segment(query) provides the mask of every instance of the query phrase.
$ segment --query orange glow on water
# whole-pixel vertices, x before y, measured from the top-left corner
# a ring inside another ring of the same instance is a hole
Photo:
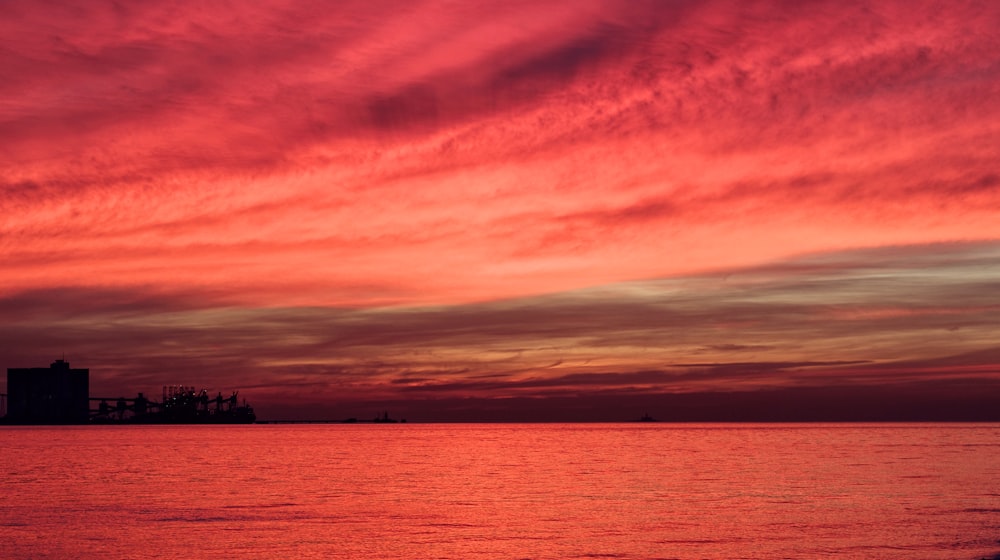
[[[6,457],[6,501],[0,512],[0,534],[11,557],[105,557],[151,552],[160,556],[219,556],[359,558],[375,557],[453,559],[611,557],[644,558],[774,558],[831,556],[848,559],[973,558],[995,553],[997,545],[990,521],[1000,492],[995,425],[682,425],[597,424],[583,425],[408,425],[331,426],[8,428],[0,430],[3,448],[18,451]]]

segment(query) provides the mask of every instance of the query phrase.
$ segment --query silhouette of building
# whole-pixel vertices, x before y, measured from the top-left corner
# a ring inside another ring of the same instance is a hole
[[[89,412],[89,369],[71,369],[69,363],[59,359],[52,363],[49,368],[7,368],[7,421],[13,423],[42,424],[80,424],[88,422]]]

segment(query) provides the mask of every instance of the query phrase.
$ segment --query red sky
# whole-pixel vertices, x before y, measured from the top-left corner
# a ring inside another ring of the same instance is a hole
[[[928,409],[959,410],[976,398],[1000,400],[1000,30],[1000,5],[993,2],[396,2],[118,3],[89,2],[78,8],[36,1],[0,3],[0,367],[42,367],[58,356],[91,371],[92,392],[114,396],[179,384],[241,390],[264,417],[365,417],[387,406],[414,419],[632,418],[640,405],[664,416],[709,394],[738,394],[742,406],[771,406],[775,395],[824,395],[897,398]]]

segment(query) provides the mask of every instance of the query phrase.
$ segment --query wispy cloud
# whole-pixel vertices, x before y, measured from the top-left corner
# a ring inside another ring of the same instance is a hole
[[[39,354],[77,353],[108,374],[97,379],[110,389],[158,380],[168,373],[213,368],[221,381],[328,396],[344,389],[370,395],[476,390],[507,395],[595,386],[658,393],[700,386],[779,386],[894,376],[985,375],[992,366],[997,293],[996,240],[1000,238],[1000,62],[1000,7],[980,2],[810,2],[624,2],[361,2],[231,5],[4,2],[0,9],[0,308],[4,321],[0,357],[11,365],[37,362]]]
[[[166,3],[78,7],[11,2],[4,9],[0,126],[5,148],[2,155],[0,247],[6,267],[0,285],[7,292],[72,285],[173,290],[180,284],[209,293],[232,292],[275,304],[373,305],[484,300],[768,262],[801,253],[866,246],[998,238],[996,119],[998,10],[980,3],[954,4],[944,12],[929,4],[764,4],[607,2],[453,6],[429,1],[402,9],[377,3],[191,9]]]

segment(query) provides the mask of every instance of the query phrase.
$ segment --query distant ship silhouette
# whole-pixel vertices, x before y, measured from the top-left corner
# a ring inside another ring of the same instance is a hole
[[[382,416],[377,416],[371,421],[374,423],[396,423],[401,422],[390,418],[387,411],[384,411]],[[405,423],[405,420],[400,421]]]

